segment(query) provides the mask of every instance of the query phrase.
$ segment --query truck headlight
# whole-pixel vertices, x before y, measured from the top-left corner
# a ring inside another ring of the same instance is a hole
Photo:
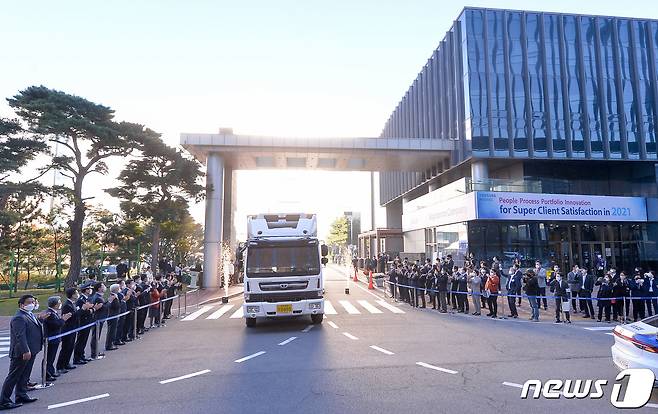
[[[315,302],[313,303],[309,303],[309,309],[314,310],[320,310],[322,306],[321,302]]]
[[[258,313],[260,308],[258,307],[260,306],[247,306],[247,310],[246,313]]]

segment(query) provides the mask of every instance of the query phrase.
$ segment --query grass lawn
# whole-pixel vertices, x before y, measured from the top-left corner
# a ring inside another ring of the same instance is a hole
[[[55,295],[61,296],[63,301],[65,300],[65,296],[64,292],[57,293],[55,289],[38,289],[20,290],[19,288],[18,292],[12,293],[12,298],[8,298],[8,291],[4,290],[0,291],[0,316],[13,316],[18,308],[18,299],[22,295],[27,294],[31,294],[38,298],[39,304],[39,311],[47,309],[47,301],[48,297]]]

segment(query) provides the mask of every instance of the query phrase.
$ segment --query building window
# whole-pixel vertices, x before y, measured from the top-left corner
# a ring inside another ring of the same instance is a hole
[[[506,19],[508,42],[508,65],[510,84],[510,95],[512,122],[512,135],[514,144],[514,153],[521,156],[528,156],[528,139],[526,129],[527,110],[526,103],[526,89],[523,63],[523,58],[522,43],[524,40],[522,32],[521,21],[522,14],[519,12],[508,12]]]
[[[552,15],[548,14],[544,16],[544,33],[546,53],[548,90],[549,96],[549,107],[551,114],[551,132],[553,143],[553,157],[566,157],[566,133],[565,129],[564,96],[562,86],[562,82],[560,52],[560,29],[557,15]]]
[[[578,58],[577,31],[577,16],[564,16],[564,26],[566,71],[567,94],[570,122],[570,137],[573,157],[585,157],[583,117],[584,110],[581,95],[582,84],[580,74],[580,62]]]
[[[620,80],[623,102],[625,122],[624,126],[627,138],[628,158],[635,159],[639,158],[639,124],[638,113],[639,109],[637,91],[633,85],[633,76],[634,68],[632,56],[631,41],[631,25],[629,20],[623,19],[617,20],[618,38],[620,55],[621,76]]]
[[[484,39],[484,25],[483,12],[480,10],[469,10],[467,13],[467,32],[468,74],[463,80],[469,84],[469,94],[464,96],[468,103],[467,109],[470,108],[470,112],[465,115],[470,118],[470,131],[472,139],[473,152],[489,154],[489,136],[486,73]]]
[[[541,39],[541,32],[540,28],[539,15],[535,13],[529,13],[526,17],[527,51],[528,67],[528,77],[530,101],[530,111],[531,120],[530,131],[533,141],[534,155],[541,157],[547,156],[547,150],[546,111],[544,93],[544,80],[545,72],[543,50]]]
[[[500,156],[505,156],[509,155],[509,142],[508,119],[507,101],[508,97],[505,73],[504,12],[491,10],[487,12],[487,35],[489,59],[489,75],[491,86],[491,106],[492,132],[494,148],[494,154]]]
[[[614,28],[613,19],[609,18],[599,18],[599,34],[601,45],[602,77],[602,81],[605,92],[605,102],[607,117],[607,124],[610,153],[610,157],[618,159],[622,157],[621,146],[620,119],[620,113],[624,110],[620,107],[617,95],[617,79],[616,62],[615,57],[617,53],[614,38]]]

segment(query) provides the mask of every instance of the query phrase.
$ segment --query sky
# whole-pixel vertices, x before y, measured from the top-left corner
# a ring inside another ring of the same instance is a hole
[[[658,18],[658,9],[653,1],[586,0],[574,1],[413,1],[352,0],[318,1],[125,1],[100,2],[80,1],[24,1],[4,2],[0,16],[0,98],[9,97],[31,85],[46,85],[114,108],[117,119],[140,123],[161,133],[165,143],[178,146],[181,133],[212,133],[229,126],[237,134],[327,137],[378,136],[384,123],[464,6],[476,6],[653,18]],[[329,222],[346,210],[363,212],[369,224],[369,173],[317,173],[244,171],[238,173],[238,217],[263,207],[271,211],[303,210],[320,214],[321,234],[326,234]],[[83,191],[113,210],[119,204],[103,194],[101,189],[111,187],[122,165],[121,159],[111,161],[108,177],[91,177]],[[13,115],[5,101],[0,99],[0,117]],[[192,212],[196,219],[203,222],[203,205],[193,206]],[[383,211],[377,209],[377,226],[385,226]]]

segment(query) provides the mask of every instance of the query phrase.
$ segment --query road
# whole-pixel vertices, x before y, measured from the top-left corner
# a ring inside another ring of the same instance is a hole
[[[51,408],[49,412],[84,409],[88,412],[155,413],[370,413],[413,412],[600,413],[618,411],[609,403],[611,384],[601,400],[566,400],[521,400],[518,385],[530,379],[607,379],[612,384],[617,373],[611,362],[610,350],[613,340],[608,331],[583,329],[602,325],[590,324],[561,325],[450,314],[440,314],[430,309],[416,309],[384,299],[379,291],[368,291],[363,284],[350,282],[350,295],[345,295],[346,277],[341,268],[329,266],[326,273],[326,297],[335,311],[327,314],[323,325],[312,326],[308,317],[265,321],[249,330],[235,312],[242,300],[232,300],[229,305],[211,304],[184,320],[175,320],[100,360],[79,368],[63,377],[51,388],[31,393],[40,400],[14,412],[44,412],[51,406],[79,399],[109,395],[63,408]],[[6,358],[1,358],[1,363],[6,373]],[[657,410],[644,407],[645,412]]]

